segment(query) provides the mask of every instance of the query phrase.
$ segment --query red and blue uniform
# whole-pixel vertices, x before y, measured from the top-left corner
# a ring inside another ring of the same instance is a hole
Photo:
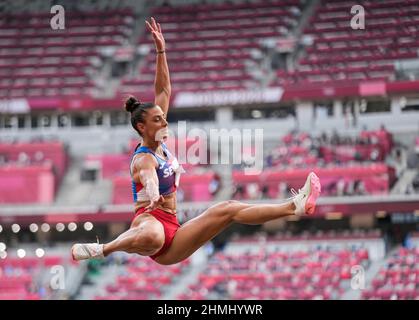
[[[143,185],[139,182],[135,182],[133,178],[133,165],[135,157],[139,154],[146,153],[152,154],[155,158],[158,164],[156,171],[159,182],[159,193],[164,196],[175,192],[179,184],[180,175],[183,171],[176,158],[171,154],[166,145],[162,143],[162,147],[165,154],[167,155],[167,160],[158,155],[147,147],[143,146],[139,148],[137,147],[132,157],[131,162],[130,169],[132,184],[133,199],[136,204],[139,201],[148,201],[150,200]],[[174,238],[176,231],[180,228],[176,215],[165,211],[159,208],[157,208],[146,213],[153,215],[163,225],[165,234],[165,241],[163,246],[157,253],[150,257],[153,259],[162,254],[169,248]],[[145,206],[137,210],[135,214],[134,219],[145,211]]]

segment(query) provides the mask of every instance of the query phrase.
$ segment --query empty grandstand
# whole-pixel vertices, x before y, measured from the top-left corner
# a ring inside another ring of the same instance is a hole
[[[32,1],[30,5],[17,1],[0,1],[0,299],[146,300],[151,299],[334,299],[419,299],[418,247],[419,197],[419,76],[418,0],[361,1],[343,0],[263,0],[75,1]],[[275,220],[260,226],[233,225],[184,262],[166,267],[138,255],[116,254],[99,261],[72,262],[69,248],[74,242],[110,241],[128,228],[134,215],[129,171],[131,155],[140,140],[133,130],[122,103],[129,93],[144,101],[154,101],[155,59],[153,41],[143,22],[151,17],[158,19],[164,33],[172,86],[169,117],[170,137],[166,142],[186,171],[177,190],[177,217],[182,225],[219,201],[232,199],[255,204],[281,202],[292,195],[292,190],[300,187],[310,171],[315,171],[322,181],[322,193],[314,216]],[[51,29],[52,7],[58,4],[64,8],[65,28]],[[351,28],[352,8],[356,5],[364,8],[365,28]]]

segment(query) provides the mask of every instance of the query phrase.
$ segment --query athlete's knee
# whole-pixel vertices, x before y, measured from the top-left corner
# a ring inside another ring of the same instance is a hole
[[[154,251],[159,249],[163,246],[164,242],[164,234],[158,231],[154,230],[142,230],[142,231],[138,233],[135,237],[133,241],[133,247],[146,251]]]
[[[227,200],[222,202],[221,203],[221,204],[223,208],[229,210],[227,209],[231,209],[241,202],[237,201],[238,200]]]
[[[234,206],[236,206],[239,202],[240,201],[232,200],[225,200],[227,201],[223,201],[211,208],[209,209],[212,209],[211,213],[217,215],[226,216],[233,215],[234,213]]]

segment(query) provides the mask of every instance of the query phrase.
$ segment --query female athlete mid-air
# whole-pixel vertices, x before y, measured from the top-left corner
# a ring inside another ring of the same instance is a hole
[[[275,204],[249,204],[231,200],[221,202],[210,207],[201,214],[180,226],[176,216],[176,188],[178,187],[181,167],[176,159],[170,152],[163,141],[168,135],[168,124],[166,120],[171,92],[171,87],[164,40],[160,25],[152,17],[150,22],[146,21],[146,26],[153,36],[156,52],[155,103],[142,103],[130,96],[125,103],[125,109],[131,113],[131,124],[141,137],[141,142],[137,147],[132,157],[130,170],[135,207],[135,214],[129,229],[111,242],[103,244],[96,243],[74,244],[71,250],[73,259],[78,260],[103,258],[113,252],[120,251],[148,256],[160,264],[165,265],[175,264],[187,258],[207,242],[233,223],[250,224],[262,224],[271,220],[293,215],[313,215],[321,189],[319,178],[312,171],[308,176],[303,187],[286,202]]]

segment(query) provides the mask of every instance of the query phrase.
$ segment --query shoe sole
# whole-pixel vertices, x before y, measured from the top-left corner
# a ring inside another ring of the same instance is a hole
[[[307,201],[305,206],[305,210],[307,215],[313,215],[316,207],[316,201],[319,196],[321,191],[321,187],[320,180],[316,174],[312,172],[309,174],[310,184],[310,193]]]

